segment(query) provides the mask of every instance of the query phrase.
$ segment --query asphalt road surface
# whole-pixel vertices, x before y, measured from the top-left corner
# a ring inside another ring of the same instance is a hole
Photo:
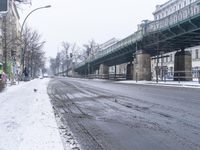
[[[198,89],[181,88],[173,87],[164,87],[149,85],[137,85],[119,84],[115,82],[65,78],[53,78],[48,85],[48,92],[56,115],[60,119],[62,123],[69,127],[79,145],[76,149],[91,150],[200,150],[200,90]]]

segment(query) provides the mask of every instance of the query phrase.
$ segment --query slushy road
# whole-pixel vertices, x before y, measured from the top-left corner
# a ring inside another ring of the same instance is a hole
[[[152,85],[139,85],[119,84],[115,82],[65,78],[54,78],[49,82],[48,89],[48,93],[57,116],[59,116],[60,120],[69,127],[74,137],[80,145],[80,149],[87,150],[137,150],[200,150],[200,93],[199,89],[195,89],[176,87],[164,87]]]

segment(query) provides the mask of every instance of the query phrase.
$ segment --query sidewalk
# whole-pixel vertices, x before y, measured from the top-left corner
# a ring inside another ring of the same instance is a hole
[[[149,85],[164,86],[180,87],[195,88],[200,88],[200,84],[196,81],[179,81],[181,82],[175,81],[159,81],[158,83],[155,81],[136,81],[138,82],[131,80],[133,81],[129,80],[125,80],[127,81],[117,81],[116,83],[132,84],[138,84]]]
[[[27,82],[22,82],[18,85],[14,85],[5,89],[0,95],[0,127],[1,131],[0,138],[0,150],[64,150],[62,142],[55,119],[53,111],[47,93],[47,87],[48,79],[39,80],[41,79],[37,79]],[[34,89],[37,89],[37,92],[34,92]]]

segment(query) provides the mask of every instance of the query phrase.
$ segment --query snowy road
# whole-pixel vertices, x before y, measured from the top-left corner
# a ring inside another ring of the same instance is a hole
[[[100,81],[62,78],[56,78],[49,83],[48,92],[55,110],[57,116],[64,125],[64,128],[69,128],[73,134],[70,139],[75,143],[79,143],[77,149],[90,150],[99,150],[103,149],[107,150],[111,149],[116,150],[195,150],[200,150],[200,96],[199,89],[195,89],[172,87],[163,87],[148,85],[135,85],[119,84],[108,81]]]

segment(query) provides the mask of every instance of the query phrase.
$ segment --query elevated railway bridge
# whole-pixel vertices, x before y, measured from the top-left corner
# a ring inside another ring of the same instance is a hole
[[[196,1],[166,17],[159,20],[142,22],[140,29],[134,33],[113,45],[102,51],[99,51],[95,56],[91,57],[86,61],[79,64],[75,65],[74,71],[80,75],[84,75],[93,74],[97,69],[99,75],[107,77],[109,66],[115,66],[124,63],[129,63],[127,66],[127,74],[131,74],[131,78],[141,80],[151,80],[151,57],[156,56],[161,51],[166,53],[173,51],[178,51],[175,55],[175,64],[174,71],[178,73],[174,75],[176,80],[179,76],[180,79],[191,80],[191,54],[183,50],[186,48],[195,46],[200,45],[200,7],[199,2]]]

